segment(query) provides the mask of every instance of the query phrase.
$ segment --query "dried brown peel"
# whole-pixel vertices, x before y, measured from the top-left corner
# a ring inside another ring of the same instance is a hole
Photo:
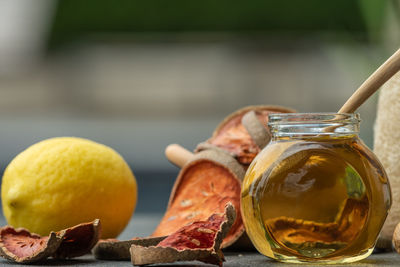
[[[204,221],[212,214],[218,212],[224,212],[225,206],[228,202],[232,203],[236,210],[240,211],[240,196],[241,180],[243,179],[245,172],[242,166],[233,158],[225,152],[214,150],[205,150],[196,154],[191,161],[182,168],[173,188],[167,210],[163,218],[151,236],[165,236],[174,233],[184,225],[197,221]],[[226,247],[235,242],[245,231],[240,212],[238,212],[237,219],[223,242],[222,247]]]
[[[100,240],[94,248],[93,252],[96,259],[105,260],[130,260],[130,252],[129,250],[132,245],[137,245],[146,247],[150,246],[154,246],[167,237],[165,236],[163,237],[140,238],[136,238],[131,240],[122,241],[114,240]]]
[[[204,143],[199,144],[195,151],[200,151],[207,148],[206,143],[214,145],[227,151],[237,159],[242,165],[248,166],[254,158],[259,152],[260,148],[246,129],[242,123],[243,116],[250,111],[254,111],[262,124],[266,126],[268,119],[268,114],[273,113],[290,113],[295,112],[295,110],[278,106],[264,106],[251,106],[245,107],[234,112],[224,119],[215,130],[211,138]]]
[[[221,266],[224,260],[222,252],[220,248],[223,239],[228,233],[235,220],[235,209],[229,202],[223,214],[213,214],[205,221],[197,221],[183,227],[163,240],[157,246],[146,246],[132,245],[130,249],[131,256],[131,260],[134,265],[143,265],[159,263],[169,263],[179,261],[191,261],[196,260]]]
[[[144,247],[132,245],[130,249],[131,257],[131,261],[133,265],[144,265],[160,263],[170,263],[178,261],[194,261],[196,260],[211,264],[222,266],[221,262],[223,261],[219,254],[220,253],[211,252],[205,249],[190,250],[186,250],[180,251],[176,249],[167,247],[166,248],[160,247]]]
[[[98,241],[100,236],[101,228],[100,220],[97,219],[92,222],[88,223],[83,223],[67,229],[60,231],[63,232],[63,237],[62,242],[58,249],[53,255],[53,257],[58,258],[69,258],[78,257],[89,253]]]
[[[98,219],[93,222],[81,224],[58,232],[51,232],[49,236],[42,237],[36,234],[31,234],[28,230],[21,228],[14,229],[13,227],[9,226],[2,227],[0,230],[0,254],[2,257],[15,262],[22,263],[29,263],[41,261],[51,256],[58,258],[68,258],[77,257],[88,253],[98,240],[100,229],[100,223]]]
[[[242,121],[241,121],[243,125],[256,144],[260,149],[264,148],[267,145],[271,138],[271,134],[270,133],[266,127],[266,122],[264,125],[261,120],[257,115],[255,111],[249,111],[242,117]]]
[[[2,257],[15,262],[22,263],[30,263],[42,260],[52,255],[59,247],[62,241],[62,236],[52,231],[49,236],[43,237],[36,234],[31,234],[28,230],[21,228],[14,229],[12,226],[6,226],[0,229],[0,253]]]

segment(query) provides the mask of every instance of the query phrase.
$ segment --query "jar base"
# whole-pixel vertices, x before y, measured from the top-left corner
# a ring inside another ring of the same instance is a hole
[[[274,253],[274,257],[271,257],[275,260],[284,263],[306,264],[319,264],[323,265],[328,264],[339,264],[350,263],[362,260],[366,258],[371,255],[374,249],[375,248],[371,248],[369,249],[363,253],[358,255],[347,257],[340,257],[330,259],[306,258],[300,258],[293,256],[289,256],[276,253]]]

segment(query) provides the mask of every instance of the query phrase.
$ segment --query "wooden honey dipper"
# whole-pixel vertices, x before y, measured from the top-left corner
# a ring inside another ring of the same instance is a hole
[[[353,94],[345,103],[340,109],[337,113],[352,113],[356,110],[373,94],[387,81],[395,74],[400,70],[400,48],[378,68]]]
[[[181,146],[178,144],[171,144],[167,146],[165,150],[165,154],[168,160],[172,163],[181,168],[194,156],[194,154],[185,148]]]

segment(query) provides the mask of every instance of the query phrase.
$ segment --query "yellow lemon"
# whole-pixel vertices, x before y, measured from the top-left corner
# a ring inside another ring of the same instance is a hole
[[[122,157],[114,150],[104,145],[85,139],[70,137],[62,137],[44,140],[31,146],[14,158],[4,172],[1,191],[3,210],[7,223],[15,227],[23,227],[41,235],[48,235],[50,231],[57,231],[84,222],[89,222],[96,218],[100,218],[102,225],[102,238],[110,238],[115,237],[125,228],[135,208],[137,197],[137,186],[135,178],[129,167]]]

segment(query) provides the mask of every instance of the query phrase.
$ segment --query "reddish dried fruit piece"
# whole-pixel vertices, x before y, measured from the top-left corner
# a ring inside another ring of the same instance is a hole
[[[83,223],[67,229],[61,231],[58,233],[63,233],[63,238],[61,244],[53,256],[53,257],[58,258],[69,258],[78,257],[86,254],[90,252],[93,247],[95,246],[99,239],[101,228],[100,220],[97,219],[90,223]]]
[[[151,236],[166,236],[175,232],[184,225],[197,221],[204,221],[214,213],[223,213],[227,202],[231,202],[236,210],[240,211],[240,200],[241,180],[243,179],[245,172],[242,166],[233,158],[228,154],[224,152],[215,150],[206,150],[198,153],[182,168],[173,188],[167,210],[163,218]],[[224,240],[222,247],[227,247],[238,239],[244,233],[244,228],[240,212],[238,212],[238,216],[229,233]]]
[[[205,221],[197,221],[181,228],[176,232],[172,234],[155,246],[148,246],[132,245],[130,249],[131,256],[131,260],[134,265],[142,265],[160,263],[168,263],[178,261],[191,261],[196,260],[221,266],[224,259],[223,254],[220,248],[223,239],[226,235],[235,220],[235,209],[230,203],[226,206],[224,214],[214,214]]]
[[[1,256],[9,260],[21,263],[29,263],[39,261],[52,255],[59,247],[62,241],[62,236],[54,232],[52,232],[49,236],[43,237],[31,233],[25,229],[21,228],[14,229],[13,227],[9,226],[1,227],[0,234],[0,252]]]
[[[15,229],[10,226],[6,226],[0,229],[0,255],[5,258],[20,263],[29,263],[43,260],[51,256],[57,258],[70,258],[80,256],[88,253],[97,242],[99,237],[100,227],[100,222],[97,218],[94,222],[81,224],[58,232],[51,232],[49,236],[43,237],[36,234],[31,234],[28,230],[21,228]]]
[[[249,125],[251,127],[245,127],[242,122],[243,116],[250,111],[254,111],[257,118],[258,118],[262,125],[266,126],[268,121],[268,114],[273,113],[290,113],[295,112],[295,110],[279,106],[248,106],[234,112],[224,119],[215,130],[211,138],[204,143],[199,144],[195,151],[200,151],[204,149],[209,149],[210,145],[215,146],[227,151],[241,163],[247,167],[258,153],[262,147],[258,147],[264,143],[262,142],[256,142],[252,139],[258,136],[257,130],[261,130],[259,127],[255,128]],[[245,128],[252,129],[250,132]],[[267,131],[269,130],[265,127]]]

